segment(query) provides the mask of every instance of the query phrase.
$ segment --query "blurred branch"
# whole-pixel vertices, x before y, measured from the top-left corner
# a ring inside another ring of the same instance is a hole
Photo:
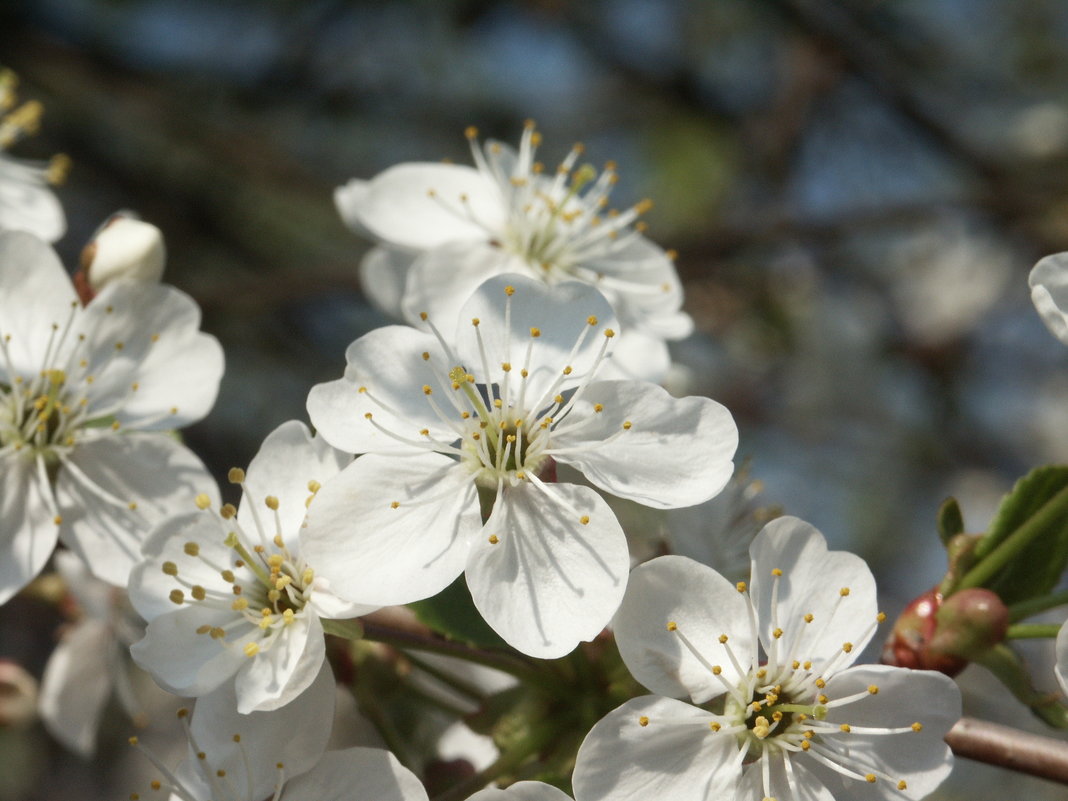
[[[1068,742],[1025,732],[1005,726],[964,716],[950,731],[945,738],[955,755],[1061,783],[1068,784]]]

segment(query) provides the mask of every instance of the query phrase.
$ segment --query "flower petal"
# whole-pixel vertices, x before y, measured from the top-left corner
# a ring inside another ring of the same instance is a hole
[[[629,558],[625,536],[608,504],[592,489],[571,484],[548,484],[540,491],[528,483],[504,490],[497,499],[493,511],[473,549],[467,566],[467,580],[475,605],[489,624],[512,646],[529,655],[550,659],[568,654],[581,641],[591,641],[605,627],[618,606],[626,586]],[[589,521],[585,525],[579,521],[582,515]]]
[[[464,468],[444,455],[432,453],[406,457],[362,456],[321,489],[309,509],[307,524],[301,531],[301,551],[318,576],[328,579],[332,593],[353,603],[386,605],[406,603],[436,594],[450,584],[462,571],[471,539],[480,527],[479,503],[471,474]]]
[[[361,288],[366,297],[379,309],[394,318],[399,319],[403,318],[402,301],[409,272],[415,258],[413,254],[393,248],[375,247],[366,253],[360,263],[359,274]]]
[[[31,376],[51,365],[44,363],[45,352],[53,340],[53,325],[63,331],[73,312],[80,315],[80,308],[71,282],[54,250],[39,238],[23,231],[0,231],[0,297],[4,298],[0,320],[0,337],[10,337],[5,346],[15,373],[24,376]],[[7,375],[7,361],[0,359],[0,375]]]
[[[245,477],[243,498],[237,517],[238,522],[246,532],[255,532],[257,516],[265,524],[268,539],[279,533],[294,556],[298,552],[298,534],[313,493],[311,487],[324,484],[351,461],[351,457],[333,448],[321,437],[314,437],[302,422],[293,420],[282,424],[268,435],[249,464]],[[264,502],[269,495],[277,500],[277,524]],[[253,505],[258,515],[253,515]]]
[[[736,686],[742,678],[734,668],[729,654],[733,653],[743,671],[747,670],[758,646],[751,628],[749,603],[733,584],[708,567],[682,556],[662,556],[638,566],[632,571],[626,594],[613,622],[618,647],[623,660],[634,677],[653,692],[674,697],[689,695],[696,704],[724,694],[726,686]],[[722,678],[717,677],[687,648],[683,636],[697,649],[707,664],[722,666]],[[728,635],[727,647],[718,641],[721,635]],[[675,623],[675,630],[668,630],[668,623]]]
[[[523,260],[497,247],[482,241],[459,241],[443,244],[422,254],[415,259],[409,272],[402,307],[405,319],[418,327],[421,313],[425,312],[443,334],[453,332],[465,303],[484,281],[494,276],[507,273],[532,275]]]
[[[961,716],[961,694],[955,682],[943,674],[932,671],[917,671],[883,665],[864,665],[850,668],[830,678],[824,691],[831,699],[850,696],[876,685],[879,691],[858,701],[830,709],[826,720],[831,723],[848,723],[855,730],[835,738],[829,746],[849,755],[843,760],[847,765],[866,764],[889,775],[892,781],[877,779],[872,789],[881,791],[872,798],[924,798],[938,787],[952,770],[953,754],[943,738]],[[860,727],[892,728],[908,727],[917,722],[923,726],[920,730],[891,735],[856,731]],[[827,768],[809,765],[815,774],[831,774]],[[899,779],[907,782],[907,790],[902,793],[894,786]],[[833,788],[829,777],[823,780]]]
[[[101,620],[86,619],[70,629],[53,651],[45,667],[40,690],[39,711],[47,730],[62,743],[84,757],[89,756],[94,750],[99,722],[112,688],[111,676],[117,643],[107,623]]]
[[[326,753],[314,768],[289,782],[284,789],[286,801],[376,801],[427,801],[427,793],[419,779],[390,753],[382,749],[356,747]]]
[[[0,484],[0,604],[4,603],[33,579],[42,569],[55,548],[59,531],[44,494],[53,492],[39,480],[35,464],[22,453],[15,452],[0,456],[0,475],[4,476]]]
[[[538,781],[521,781],[510,785],[504,790],[492,787],[481,790],[470,796],[469,801],[571,801],[570,796],[554,786]]]
[[[1039,314],[1049,330],[1063,343],[1068,344],[1068,253],[1059,253],[1042,258],[1031,271],[1029,278],[1032,300]]]
[[[673,508],[694,505],[717,495],[733,474],[732,460],[738,445],[738,430],[727,408],[706,397],[673,398],[663,388],[646,382],[604,381],[587,385],[574,409],[553,433],[551,453],[559,461],[574,465],[594,484],[611,493],[656,508]],[[597,413],[595,404],[604,408]]]
[[[716,719],[711,713],[683,702],[655,696],[647,696],[630,700],[598,722],[588,734],[579,749],[573,779],[576,801],[648,801],[651,797],[675,801],[706,801],[710,799],[733,799],[739,770],[735,737],[712,732],[708,724]]]
[[[848,658],[836,664],[848,665],[858,656],[875,632],[877,609],[875,581],[863,558],[844,551],[828,551],[823,536],[812,526],[798,518],[786,516],[772,521],[758,534],[750,548],[752,563],[751,593],[761,627],[761,639],[766,648],[773,642],[772,629],[781,628],[784,632],[780,641],[791,653],[779,653],[780,660],[812,661],[815,673],[849,643]],[[781,578],[772,577],[773,570],[782,570]],[[805,622],[805,615],[812,615],[812,622]]]
[[[425,429],[430,437],[450,444],[459,435],[436,415],[423,388],[446,395],[453,390],[446,383],[452,363],[433,336],[405,326],[388,326],[373,330],[351,344],[346,351],[347,365],[344,378],[314,386],[309,394],[307,405],[311,422],[328,443],[349,453],[392,453],[411,454],[424,452],[426,439],[421,431]],[[382,428],[410,442],[400,441],[385,433]]]
[[[774,758],[766,754],[745,768],[738,793],[737,798],[751,799],[766,798],[789,799],[789,801],[836,801],[836,798],[850,798],[849,794],[835,796],[823,782],[788,752],[781,752],[779,756]],[[763,769],[766,762],[768,769],[768,787],[764,783]],[[840,787],[839,777],[835,775],[834,786]],[[790,760],[789,774],[785,764],[785,760]]]
[[[580,380],[588,380],[605,343],[605,330],[618,328],[615,314],[601,293],[590,285],[569,281],[552,287],[520,275],[510,274],[491,278],[483,283],[462,308],[456,341],[458,353],[464,364],[484,383],[498,381],[503,375],[499,367],[506,362],[529,371],[524,395],[533,411],[538,411],[536,399],[543,398],[568,366],[572,369],[561,387],[575,386]],[[482,351],[484,347],[491,373],[483,381]],[[509,302],[506,293],[509,286],[514,290]],[[581,337],[581,347],[574,348]]]
[[[157,522],[189,510],[193,497],[203,492],[216,502],[219,496],[213,479],[192,451],[164,434],[129,433],[125,435],[108,436],[78,445],[61,467],[56,482],[56,494],[63,520],[60,532],[61,540],[82,557],[96,576],[117,586],[125,586],[131,569],[141,560],[141,546],[147,534]]]
[[[344,220],[359,233],[368,233],[384,244],[415,250],[432,248],[449,241],[487,239],[503,225],[505,210],[497,188],[476,170],[468,166],[414,162],[392,166],[369,181],[356,181],[336,191],[335,200]]]
[[[325,640],[321,623],[315,614],[305,612],[296,617],[292,624],[286,624],[271,645],[250,658],[238,674],[236,680],[238,711],[243,714],[255,711],[266,711],[276,709],[293,701],[314,681],[325,661]]]
[[[66,220],[62,206],[52,190],[47,186],[42,169],[37,169],[30,165],[20,164],[0,154],[0,229],[29,232],[48,242],[53,242],[61,238],[66,231]]]

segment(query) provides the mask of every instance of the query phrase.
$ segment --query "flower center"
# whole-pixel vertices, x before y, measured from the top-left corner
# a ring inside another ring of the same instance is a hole
[[[13,386],[0,384],[0,452],[25,450],[28,457],[43,456],[47,465],[52,468],[61,456],[75,444],[75,430],[85,422],[85,402],[72,402],[66,375],[61,369],[44,370],[29,383],[17,376]]]

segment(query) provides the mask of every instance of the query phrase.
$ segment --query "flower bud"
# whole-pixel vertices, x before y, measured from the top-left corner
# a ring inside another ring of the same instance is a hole
[[[883,663],[909,668],[937,670],[951,676],[960,672],[970,660],[978,659],[992,647],[1002,641],[1009,624],[1009,613],[1003,602],[995,593],[981,587],[958,591],[945,599],[935,588],[915,599],[899,617],[883,649],[882,658]]]
[[[108,284],[117,280],[130,280],[146,282],[157,282],[161,280],[165,261],[165,248],[162,234],[157,227],[131,216],[120,213],[111,217],[97,232],[95,236],[83,250],[81,256],[81,269],[76,279],[84,303]]]
[[[9,660],[0,660],[0,728],[20,728],[32,722],[36,717],[38,685],[34,677],[18,664]]]

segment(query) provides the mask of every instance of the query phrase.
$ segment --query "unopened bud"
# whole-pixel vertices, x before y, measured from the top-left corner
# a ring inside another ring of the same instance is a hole
[[[120,213],[115,215],[100,229],[81,254],[81,271],[89,288],[93,294],[100,292],[106,285],[118,280],[130,280],[144,282],[158,282],[162,278],[165,260],[165,248],[162,234],[156,226]]]
[[[34,721],[37,714],[38,685],[34,677],[18,664],[9,660],[0,660],[0,728],[20,728]]]
[[[915,599],[901,614],[884,646],[881,659],[883,663],[907,668],[937,670],[953,677],[971,661],[976,659],[1003,639],[1009,622],[1008,611],[999,597],[988,589],[976,588],[957,592],[946,598],[935,588]]]

